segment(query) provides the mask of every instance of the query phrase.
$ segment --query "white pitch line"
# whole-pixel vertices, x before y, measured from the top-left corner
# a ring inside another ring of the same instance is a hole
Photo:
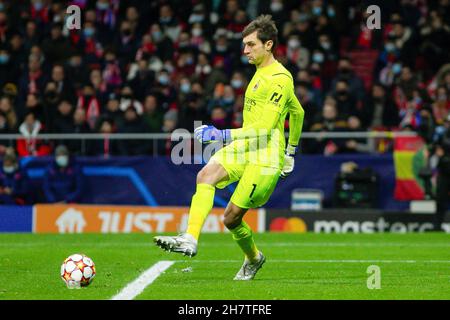
[[[437,242],[423,243],[397,243],[393,242],[379,243],[374,243],[354,242],[350,243],[328,242],[258,242],[258,246],[271,247],[399,247],[403,248],[418,247],[426,247],[437,248],[443,247],[445,248],[450,247],[450,243]],[[108,247],[115,247],[119,246],[128,247],[148,247],[149,243],[135,243],[113,242],[102,243],[90,242],[82,242],[85,246]],[[0,243],[0,247],[22,247],[45,246],[49,243],[36,241],[31,243]],[[203,247],[235,247],[236,245],[234,242],[217,244],[213,243],[204,242],[200,245]],[[67,246],[67,243],[62,245]]]
[[[118,294],[111,298],[111,300],[132,300],[138,295],[149,285],[162,273],[175,263],[175,261],[159,261],[140,275],[137,279],[130,283],[118,293]]]
[[[286,259],[288,260],[278,259],[271,259],[267,262],[282,263],[442,263],[447,264],[445,263],[450,263],[450,260],[324,260],[305,260],[307,259],[298,260]],[[203,263],[201,262],[208,263],[233,263],[242,262],[242,260],[177,260],[174,262],[190,262]]]

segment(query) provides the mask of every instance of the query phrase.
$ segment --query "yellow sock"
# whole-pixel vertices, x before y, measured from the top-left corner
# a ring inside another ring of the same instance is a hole
[[[254,262],[257,258],[259,256],[259,252],[254,242],[251,228],[247,225],[245,221],[242,220],[241,224],[235,228],[230,230],[234,239],[240,247],[246,256],[249,261]]]
[[[207,216],[210,212],[213,206],[214,201],[215,187],[208,184],[201,183],[197,185],[196,192],[192,198],[189,214],[187,233],[191,234],[194,238],[198,240],[199,236],[205,220]]]

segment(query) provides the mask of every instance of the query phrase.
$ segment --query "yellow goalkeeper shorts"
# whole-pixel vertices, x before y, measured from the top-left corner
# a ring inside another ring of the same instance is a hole
[[[280,168],[259,165],[248,161],[248,153],[242,150],[235,144],[231,144],[221,149],[211,157],[210,161],[218,163],[222,165],[228,174],[228,179],[220,181],[215,187],[222,189],[232,183],[239,181],[237,186],[230,200],[234,204],[239,207],[244,209],[260,207],[268,201],[277,183],[281,173]]]

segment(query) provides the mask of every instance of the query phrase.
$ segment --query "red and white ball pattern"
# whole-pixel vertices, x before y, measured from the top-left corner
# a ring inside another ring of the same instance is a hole
[[[63,264],[61,265],[61,269],[60,274],[62,279],[66,284],[71,286],[75,283],[82,287],[90,284],[94,278],[96,273],[95,265],[92,259],[83,254],[73,254],[64,260]]]

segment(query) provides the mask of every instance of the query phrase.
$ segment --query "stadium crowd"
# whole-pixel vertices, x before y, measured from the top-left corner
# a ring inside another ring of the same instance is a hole
[[[68,1],[35,0],[27,1],[0,0],[0,133],[19,133],[24,137],[16,142],[5,139],[0,140],[0,154],[4,154],[7,146],[14,146],[19,156],[51,154],[58,143],[64,142],[73,155],[132,155],[153,153],[154,144],[149,141],[104,140],[87,143],[72,140],[52,142],[36,138],[37,133],[169,133],[180,127],[193,132],[194,120],[212,124],[218,128],[241,127],[243,96],[254,69],[243,54],[241,32],[246,24],[261,13],[271,14],[279,27],[279,42],[275,55],[294,75],[296,93],[306,112],[304,131],[323,132],[381,130],[415,130],[430,143],[439,141],[449,130],[450,90],[450,0],[354,1],[336,1],[316,0],[294,1],[273,0],[157,1],[82,0]],[[302,140],[302,152],[330,154],[348,152],[386,152],[393,147],[383,138],[375,144],[365,139],[321,139]],[[355,67],[352,52],[375,53],[373,71],[368,78],[362,78]],[[82,8],[81,29],[68,30],[66,8],[73,4]],[[377,4],[381,9],[381,29],[369,29],[366,22],[369,17],[365,10],[369,4]],[[160,140],[156,146],[158,154],[170,154],[171,141]]]

